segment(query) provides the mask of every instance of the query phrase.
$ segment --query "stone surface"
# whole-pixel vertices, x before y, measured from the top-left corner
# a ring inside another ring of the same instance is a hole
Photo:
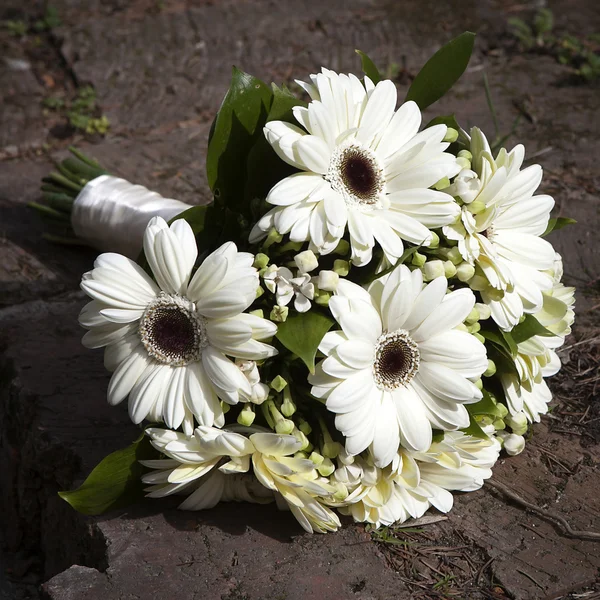
[[[566,538],[549,522],[518,507],[489,488],[460,496],[447,521],[427,526],[400,563],[394,546],[373,543],[361,527],[348,524],[336,535],[305,536],[291,516],[267,507],[227,505],[199,514],[176,512],[173,502],[149,502],[98,518],[82,518],[55,494],[77,485],[102,457],[138,436],[123,407],[110,408],[104,399],[109,378],[103,367],[101,353],[83,349],[76,317],[85,299],[76,291],[81,274],[93,265],[93,251],[55,246],[40,238],[45,226],[25,204],[38,198],[39,181],[72,142],[100,160],[112,172],[192,204],[209,201],[203,165],[209,126],[227,86],[231,63],[270,82],[303,78],[320,67],[358,71],[354,48],[365,50],[383,69],[398,70],[399,97],[425,60],[446,40],[467,28],[480,33],[472,62],[458,85],[423,118],[455,112],[465,127],[477,124],[493,137],[493,124],[482,84],[483,72],[488,75],[502,136],[509,132],[517,115],[522,117],[508,146],[523,141],[528,155],[545,166],[544,190],[556,197],[556,214],[575,217],[579,227],[558,232],[552,241],[564,256],[567,280],[579,286],[577,343],[597,335],[600,269],[599,244],[597,85],[571,85],[568,69],[550,57],[519,52],[506,34],[506,18],[525,14],[525,6],[515,3],[360,0],[321,2],[233,0],[156,3],[152,0],[55,1],[63,24],[53,33],[15,39],[0,29],[0,121],[0,461],[0,525],[12,582],[0,582],[0,597],[34,598],[33,584],[45,582],[40,592],[45,600],[121,600],[180,597],[224,600],[438,598],[445,592],[425,550],[444,544],[437,568],[447,569],[459,552],[467,554],[454,573],[472,573],[466,590],[447,597],[489,598],[500,592],[518,600],[561,598],[590,586],[600,567],[597,544]],[[591,419],[591,426],[562,429],[547,416],[522,455],[500,462],[495,476],[539,506],[562,515],[576,528],[600,531],[599,481],[600,430],[593,429],[596,407],[570,408],[586,378],[557,386],[559,419]],[[51,93],[72,97],[76,85],[93,84],[101,110],[112,122],[107,137],[69,135],[63,140],[50,133],[62,118],[42,110],[42,99]],[[551,2],[559,29],[585,34],[599,30],[597,7],[586,1]],[[6,1],[0,8],[0,19],[20,18],[31,24],[44,11],[40,3]]]

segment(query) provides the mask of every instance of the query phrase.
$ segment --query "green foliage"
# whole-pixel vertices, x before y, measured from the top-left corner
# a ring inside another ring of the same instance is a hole
[[[511,332],[512,338],[517,345],[537,335],[546,337],[550,337],[555,335],[554,333],[543,326],[533,315],[527,314],[522,322],[515,326]]]
[[[507,414],[498,408],[495,398],[487,391],[483,389],[483,399],[476,403],[465,405],[470,415],[487,415],[501,418],[501,417]]]
[[[270,190],[275,184],[291,174],[296,170],[279,158],[264,136],[260,135],[248,153],[246,164],[246,170],[247,176],[244,191],[244,197],[252,212],[252,220],[256,221],[262,214],[260,201],[264,199]],[[292,110],[294,106],[304,106],[304,103],[299,100],[284,86],[280,88],[272,83],[272,99],[265,123],[278,120],[289,122],[294,122]]]
[[[93,87],[88,85],[78,89],[76,97],[72,101],[68,102],[63,98],[56,96],[50,96],[46,98],[42,102],[45,108],[55,111],[65,116],[68,120],[70,125],[76,129],[83,131],[89,134],[98,133],[103,135],[106,134],[110,126],[110,122],[106,116],[100,114],[100,110],[97,104],[97,100],[96,93]]]
[[[266,121],[273,98],[273,93],[264,82],[234,67],[229,89],[216,116],[209,141],[206,166],[208,182],[217,203],[250,218],[251,214],[249,205],[246,201],[244,191],[247,174],[247,161],[249,152],[263,134],[262,129]]]
[[[21,37],[25,35],[28,31],[28,27],[26,22],[21,20],[8,20],[3,22],[3,27],[7,30],[9,34],[15,37]]]
[[[33,29],[38,32],[49,31],[60,26],[62,23],[57,10],[54,6],[48,4],[43,18],[34,22]]]
[[[285,322],[278,324],[277,339],[293,354],[299,357],[313,374],[315,369],[315,357],[320,343],[323,337],[332,326],[334,321],[330,316],[318,311],[314,307],[309,312],[301,313],[292,313]]]
[[[375,85],[383,79],[380,72],[371,59],[365,53],[360,50],[355,50],[361,59],[361,67],[365,75],[370,78]]]
[[[79,512],[86,515],[98,515],[110,510],[122,507],[137,501],[143,497],[143,486],[141,479],[144,469],[138,461],[146,459],[155,458],[157,453],[152,447],[147,437],[142,433],[138,439],[126,448],[114,452],[103,459],[92,471],[81,486],[75,490],[59,492],[59,496]]]
[[[489,437],[483,430],[477,422],[474,416],[470,414],[470,422],[469,426],[462,431],[468,435],[481,439],[486,439]]]
[[[592,82],[600,78],[600,55],[598,43],[600,36],[594,34],[584,37],[579,37],[568,33],[558,36],[553,34],[554,24],[553,12],[544,8],[537,11],[530,23],[520,18],[512,18],[508,20],[509,30],[518,41],[523,50],[528,51],[534,50],[554,56],[559,63],[572,68],[575,76],[586,82]]]
[[[465,32],[452,40],[435,53],[433,57],[429,59],[413,81],[406,96],[405,101],[414,100],[422,111],[445,95],[461,76],[468,65],[472,53],[475,37],[475,33]]]
[[[578,222],[574,219],[564,217],[560,217],[556,218],[550,218],[546,230],[541,236],[546,236],[552,232],[563,228],[569,225],[575,224]]]

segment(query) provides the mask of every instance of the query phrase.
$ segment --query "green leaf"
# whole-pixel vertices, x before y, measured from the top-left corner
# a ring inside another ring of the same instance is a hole
[[[318,347],[323,337],[332,326],[334,322],[332,318],[322,313],[314,310],[304,313],[295,313],[290,315],[285,322],[278,324],[277,339],[291,352],[300,358],[306,365],[311,373],[314,373],[315,367],[315,358]]]
[[[510,353],[513,358],[517,357],[518,352],[517,341],[516,343],[513,337],[512,332],[507,332],[500,329],[500,333],[505,342],[508,347]]]
[[[578,222],[574,219],[563,217],[549,219],[548,224],[546,230],[542,235],[543,238],[553,231],[561,229],[569,225],[575,224]]]
[[[470,423],[468,427],[462,431],[467,434],[480,439],[488,439],[489,437],[482,429],[472,415],[469,415],[470,419]]]
[[[152,447],[148,438],[143,434],[128,447],[114,452],[103,459],[93,470],[81,486],[75,490],[58,492],[59,496],[79,512],[86,515],[98,515],[110,510],[128,505],[143,497],[143,486],[141,478],[145,468],[137,461],[156,457],[156,452]]]
[[[478,403],[465,405],[470,415],[492,415],[497,417],[501,417],[503,413],[498,409],[497,404],[489,392],[483,389],[483,398]]]
[[[427,123],[428,124],[424,127],[427,128],[440,124],[443,124],[460,132],[460,126],[457,121],[454,114],[451,115],[444,115],[436,117]]]
[[[511,332],[513,339],[517,344],[525,341],[536,335],[548,337],[556,335],[554,333],[543,326],[533,315],[527,314],[522,322],[515,326]]]
[[[499,330],[496,331],[482,330],[479,333],[487,340],[506,353],[510,357],[516,356],[517,348],[511,335],[506,336],[505,333]]]
[[[258,79],[234,67],[229,89],[216,116],[209,143],[206,163],[208,183],[219,205],[227,207],[231,210],[250,216],[250,207],[245,201],[244,190],[246,178],[246,167],[248,154],[259,137],[263,136],[263,127],[270,109],[273,95],[268,86]]]
[[[361,67],[365,75],[371,79],[375,85],[383,79],[378,69],[371,59],[362,51],[358,49],[354,51],[360,56],[361,60]]]
[[[465,32],[452,40],[435,53],[433,57],[427,62],[414,79],[408,91],[405,101],[415,100],[421,110],[423,110],[444,96],[464,72],[469,62],[472,53],[475,37],[475,33]]]
[[[244,193],[245,201],[249,204],[256,199],[263,200],[274,185],[297,170],[280,159],[264,136],[260,135],[252,147],[247,158],[247,178]],[[294,106],[305,106],[305,103],[298,99],[283,85],[281,89],[272,83],[273,100],[265,122],[278,120],[292,123],[296,123],[292,110]],[[252,214],[253,221],[257,221],[261,214]]]

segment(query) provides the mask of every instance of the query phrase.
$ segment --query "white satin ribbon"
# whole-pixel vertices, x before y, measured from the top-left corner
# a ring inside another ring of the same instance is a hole
[[[102,175],[86,184],[75,200],[71,217],[72,227],[76,236],[98,250],[120,253],[135,260],[142,249],[144,232],[149,221],[157,215],[168,221],[192,206],[174,199],[167,199],[141,185],[135,185],[123,179],[107,175]]]

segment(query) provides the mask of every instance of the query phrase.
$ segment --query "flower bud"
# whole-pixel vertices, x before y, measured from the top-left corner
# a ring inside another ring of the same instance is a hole
[[[265,268],[269,263],[269,258],[266,254],[262,253],[258,253],[255,257],[253,265],[255,268],[259,270]]]
[[[264,318],[264,311],[261,309],[257,309],[249,312],[248,314],[262,318]]]
[[[465,322],[470,325],[477,322],[479,319],[479,313],[476,307],[474,307],[466,318]]]
[[[490,288],[488,280],[484,277],[476,274],[469,281],[469,286],[472,290],[477,291],[486,291]]]
[[[436,183],[433,186],[434,189],[440,191],[445,189],[450,186],[450,180],[447,178],[449,177],[445,177],[441,179]]]
[[[269,232],[266,239],[263,243],[263,248],[267,249],[268,248],[275,243],[279,243],[283,240],[283,236],[273,227]]]
[[[492,426],[493,422],[493,419],[488,415],[474,415],[474,418],[478,425],[483,428],[485,427]]]
[[[427,260],[427,259],[426,255],[422,254],[417,251],[413,253],[411,260],[411,264],[419,268],[422,268],[425,264]]]
[[[317,304],[323,306],[328,306],[331,295],[329,292],[320,292],[319,294],[315,296],[314,301]]]
[[[286,419],[282,419],[275,423],[275,429],[276,433],[283,435],[288,435],[292,434],[295,428],[293,421]]]
[[[466,169],[470,169],[471,167],[471,161],[463,157],[458,157],[456,160],[457,164],[460,166],[461,170]]]
[[[321,451],[324,456],[328,458],[333,458],[337,457],[341,449],[340,443],[331,441],[327,443],[327,442],[323,444]]]
[[[435,232],[431,231],[431,241],[429,245],[428,246],[429,249],[437,249],[439,246],[440,240],[439,236]]]
[[[314,451],[313,451],[308,458],[317,466],[319,466],[323,462],[325,457],[324,457],[320,454]]]
[[[431,281],[439,277],[443,277],[445,274],[444,263],[440,260],[433,260],[425,263],[423,267],[424,281]]]
[[[297,408],[295,404],[292,399],[291,394],[288,386],[284,391],[284,400],[281,406],[281,413],[286,417],[290,417],[296,412]]]
[[[448,249],[446,254],[446,258],[451,261],[454,265],[458,265],[463,262],[463,258],[459,249],[456,245],[453,247]]]
[[[507,415],[505,419],[506,422],[511,429],[514,434],[519,435],[523,435],[527,431],[528,425],[528,421],[525,412],[520,412],[513,415]]]
[[[222,401],[220,403],[223,413],[223,414],[227,414],[230,411],[231,407],[228,403]]]
[[[493,425],[495,430],[497,431],[501,431],[505,429],[506,427],[505,421],[503,419],[497,418],[499,419],[494,420]]]
[[[473,382],[475,386],[476,387],[480,390],[484,389],[483,388],[483,383],[481,378],[479,378]]]
[[[486,370],[483,374],[484,377],[489,377],[493,376],[496,372],[496,366],[493,360],[489,359],[488,360],[488,365]]]
[[[498,413],[500,418],[504,419],[506,421],[505,417],[508,415],[508,408],[502,403],[498,402],[496,405],[496,409]]]
[[[474,201],[468,205],[468,210],[474,215],[478,214],[485,211],[486,210],[486,206],[484,202],[477,200]]]
[[[246,404],[242,410],[238,415],[237,422],[241,425],[248,427],[252,425],[255,419],[255,413],[251,404]]]
[[[255,298],[257,299],[261,297],[265,292],[263,288],[260,286],[258,286],[256,290],[256,293]]]
[[[311,271],[318,267],[318,262],[317,258],[314,253],[310,250],[306,250],[298,254],[294,257],[294,261],[299,271],[299,273],[303,274]]]
[[[455,276],[457,271],[456,266],[449,260],[448,260],[443,263],[444,265],[444,274],[446,278],[450,278]]]
[[[350,264],[347,260],[336,259],[334,262],[334,272],[338,274],[339,277],[345,277],[348,275],[350,268]]]
[[[303,432],[305,435],[309,435],[312,431],[312,427],[311,426],[306,420],[302,419],[300,419],[299,430]]]
[[[468,150],[464,149],[460,151],[459,151],[457,155],[460,158],[464,158],[470,161],[472,160],[472,153]]]
[[[505,433],[502,437],[503,442],[503,446],[505,450],[510,456],[514,456],[520,454],[524,450],[525,446],[525,440],[523,436],[514,434],[507,434]]]
[[[324,458],[323,462],[318,466],[317,465],[317,470],[319,474],[325,477],[329,477],[335,470],[335,467],[332,461],[328,458]]]
[[[470,334],[478,333],[481,329],[481,323],[480,325],[479,321],[468,326],[468,330]]]
[[[478,333],[475,333],[472,335],[482,343],[485,343],[486,340],[485,339],[482,335]]]
[[[290,309],[286,306],[281,306],[275,305],[270,314],[269,319],[274,322],[285,322],[287,318]]]
[[[298,429],[294,427],[292,434],[301,444],[301,450],[308,453],[312,451],[313,447],[310,443],[307,437]]]
[[[486,320],[490,318],[491,314],[491,308],[486,304],[480,303],[476,303],[475,306],[479,312],[480,316],[480,320]]]
[[[347,487],[343,483],[339,482],[335,484],[336,490],[332,497],[337,501],[342,502],[347,498],[349,494]]]
[[[475,272],[474,266],[466,262],[461,262],[457,267],[457,278],[462,282],[466,282],[470,280],[474,276]]]
[[[443,138],[443,142],[450,143],[451,143],[455,142],[458,138],[459,133],[456,129],[449,127],[448,126],[445,137]]]
[[[279,375],[277,375],[271,382],[270,384],[271,388],[272,388],[278,392],[282,392],[287,385],[287,381],[284,378]]]
[[[332,292],[336,291],[339,281],[339,274],[334,271],[326,270],[320,271],[318,276],[317,287],[321,290],[325,291]]]
[[[341,238],[338,244],[334,250],[333,253],[334,254],[343,256],[348,254],[350,250],[350,246],[347,240],[342,239]]]

